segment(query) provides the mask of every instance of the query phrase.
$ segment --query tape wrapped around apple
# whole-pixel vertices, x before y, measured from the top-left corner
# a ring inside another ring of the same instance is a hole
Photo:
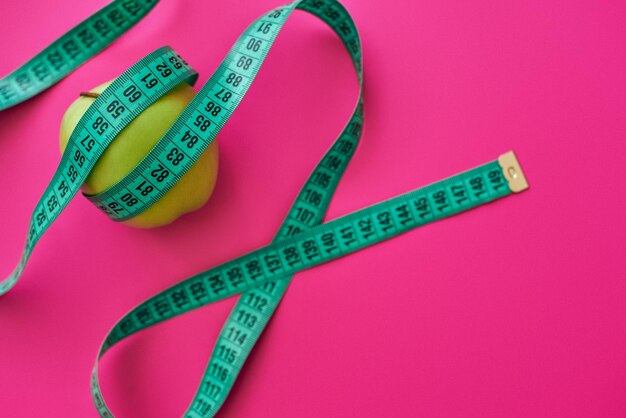
[[[83,191],[88,194],[96,194],[107,190],[130,172],[151,150],[197,94],[189,84],[183,82],[151,105],[124,128],[104,152],[93,168],[82,187]],[[217,177],[218,165],[218,150],[217,141],[213,141],[196,162],[170,190],[145,211],[123,223],[138,228],[151,228],[169,224],[182,215],[200,208],[208,201],[214,189]],[[60,130],[60,147],[63,152],[72,133],[80,119],[99,94],[113,82],[109,81],[83,94],[70,105],[63,117]]]

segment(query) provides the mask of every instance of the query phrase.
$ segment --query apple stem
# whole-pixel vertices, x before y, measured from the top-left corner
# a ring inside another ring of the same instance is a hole
[[[80,96],[85,97],[97,98],[99,97],[99,93],[87,92],[82,92],[81,91]]]

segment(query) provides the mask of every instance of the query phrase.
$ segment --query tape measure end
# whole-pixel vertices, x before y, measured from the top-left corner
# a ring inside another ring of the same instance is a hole
[[[521,192],[529,188],[529,185],[519,163],[519,162],[513,151],[509,151],[498,158],[498,162],[503,171],[503,175],[508,181],[510,190],[515,193]]]

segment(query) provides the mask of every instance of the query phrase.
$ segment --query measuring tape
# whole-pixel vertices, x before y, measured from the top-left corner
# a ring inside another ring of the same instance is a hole
[[[34,96],[58,82],[86,61],[96,55],[143,18],[156,4],[158,0],[117,0],[106,6],[72,29],[26,63],[10,74],[0,80],[0,111],[24,101]]]
[[[150,326],[230,296],[241,295],[219,336],[200,386],[185,416],[190,417],[212,417],[225,401],[245,361],[280,301],[295,273],[349,254],[418,227],[526,189],[528,185],[518,162],[511,151],[484,165],[326,223],[322,222],[336,187],[357,147],[363,122],[361,45],[355,24],[346,9],[335,0],[298,0],[261,16],[243,32],[217,70],[158,143],[128,175],[103,193],[85,196],[114,221],[125,221],[144,211],[166,193],[194,163],[216,136],[237,107],[257,74],[279,32],[293,10],[300,9],[311,13],[327,23],[344,43],[352,59],[359,82],[359,96],[351,118],[302,188],[272,244],[178,283],[140,304],[121,319],[107,335],[98,355],[98,359],[119,341]],[[121,130],[152,103],[181,82],[195,83],[198,74],[171,48],[165,46],[148,55],[124,73],[99,95],[83,116],[71,135],[58,168],[33,213],[22,258],[13,273],[0,284],[0,294],[5,293],[17,282],[36,243],[77,192],[102,153]],[[155,5],[155,1],[126,0],[114,2],[89,18],[15,72],[0,81],[0,109],[19,103],[50,86],[97,52],[139,20]],[[67,55],[66,65],[54,66],[49,58],[52,50],[67,52],[66,43],[96,38],[77,53]],[[101,417],[113,416],[100,393],[97,361],[90,381],[93,398]],[[47,77],[25,84],[18,81],[42,66],[48,68]],[[110,27],[114,21],[120,22],[116,30],[97,37],[103,21]]]

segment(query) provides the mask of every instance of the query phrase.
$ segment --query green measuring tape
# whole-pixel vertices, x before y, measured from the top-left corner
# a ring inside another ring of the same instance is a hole
[[[428,223],[450,216],[527,188],[527,183],[513,152],[506,153],[497,160],[436,183],[322,224],[328,206],[340,179],[357,147],[363,122],[361,45],[356,27],[346,9],[335,0],[298,0],[263,15],[245,30],[217,70],[159,142],[129,174],[105,192],[86,197],[113,220],[124,221],[142,212],[166,193],[194,163],[213,140],[239,104],[250,86],[287,18],[295,8],[308,11],[328,24],[342,40],[351,56],[359,82],[359,98],[349,122],[308,179],[279,230],[272,244],[178,283],[137,306],[117,323],[107,336],[99,352],[98,359],[119,341],[143,329],[205,305],[237,294],[241,295],[219,336],[200,386],[185,416],[190,417],[212,417],[224,402],[249,354],[282,298],[294,273],[346,255]],[[13,273],[0,284],[0,294],[7,292],[18,280],[36,243],[79,189],[96,162],[113,139],[135,117],[161,96],[181,82],[194,83],[198,75],[172,48],[164,47],[148,55],[115,80],[93,103],[73,131],[58,168],[33,214],[22,258]],[[53,84],[109,43],[145,15],[156,3],[151,1],[128,0],[114,2],[82,23],[18,70],[0,81],[0,109],[19,103]],[[26,84],[17,82],[40,66],[50,67],[49,50],[64,49],[68,40],[85,38],[84,30],[96,38],[76,54],[68,54],[63,70],[48,69],[49,77]],[[101,417],[112,417],[99,389],[97,361],[92,376],[92,395]],[[97,36],[97,22],[113,23],[112,15],[121,24],[109,35]]]
[[[58,82],[83,63],[100,52],[116,39],[138,22],[155,6],[158,0],[116,0],[83,21],[15,71],[0,80],[0,111],[24,101],[34,96]]]

